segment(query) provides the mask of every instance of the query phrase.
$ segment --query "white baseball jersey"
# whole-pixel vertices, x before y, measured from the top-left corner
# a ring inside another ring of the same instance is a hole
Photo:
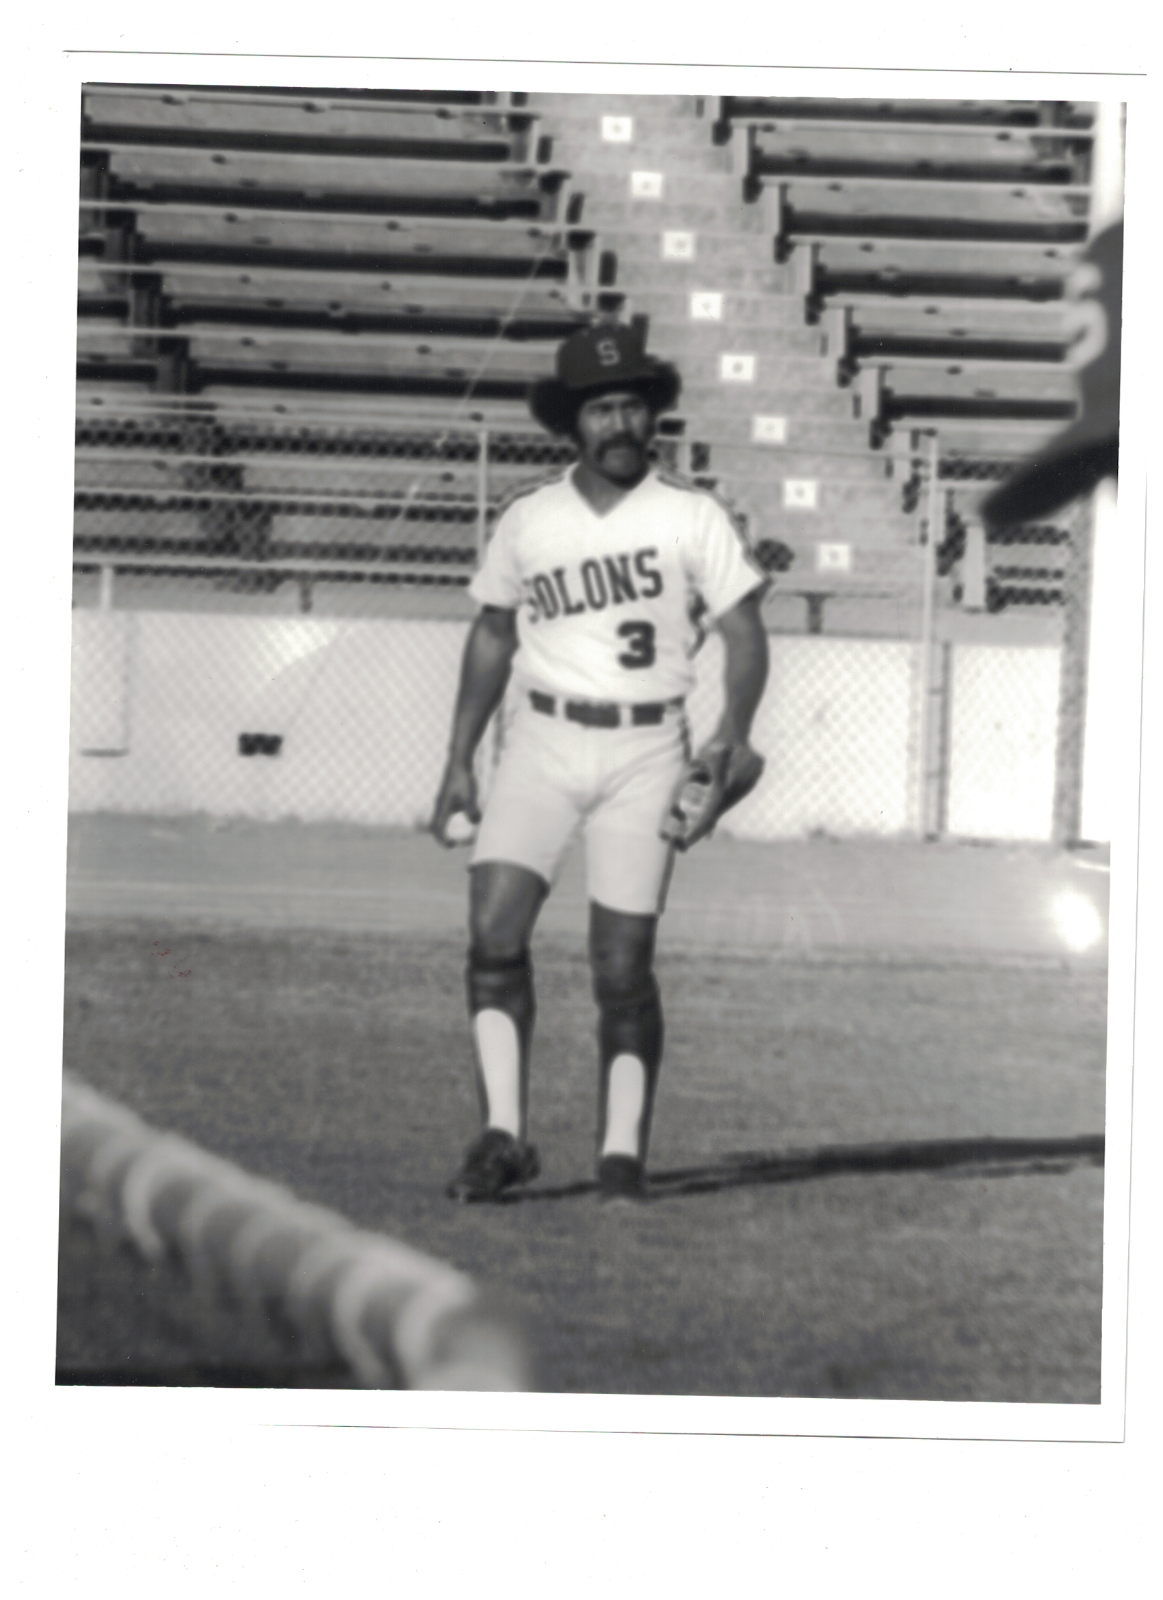
[[[685,695],[694,684],[692,658],[702,638],[699,612],[714,620],[767,581],[728,512],[713,494],[657,468],[604,515],[597,514],[573,485],[571,467],[548,482],[518,491],[500,516],[469,592],[479,604],[517,610],[518,651],[514,661],[514,679],[565,696],[619,702],[659,701]]]

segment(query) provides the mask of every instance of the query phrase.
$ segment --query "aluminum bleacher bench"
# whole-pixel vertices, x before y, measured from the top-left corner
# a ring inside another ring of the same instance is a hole
[[[470,405],[438,395],[362,395],[357,399],[339,395],[305,395],[299,390],[265,386],[260,394],[250,395],[228,387],[217,391],[208,387],[196,395],[168,394],[127,396],[120,388],[91,383],[78,396],[78,423],[100,432],[125,423],[138,427],[176,428],[189,424],[330,430],[343,434],[421,426],[439,430],[491,429],[545,440],[545,433],[532,421],[523,398],[473,397]]]
[[[611,312],[621,308],[626,296],[618,291],[593,292],[545,278],[510,278],[364,273],[258,266],[245,270],[223,263],[163,266],[158,276],[160,291],[171,308],[202,305],[213,308],[235,305],[242,309],[300,311],[330,316],[373,312],[405,319],[439,318],[454,328],[459,321],[519,319],[522,324],[539,323],[562,329],[562,337],[596,311]],[[144,275],[141,265],[81,261],[80,292],[95,301],[104,296],[125,298],[128,280]]]
[[[357,213],[184,202],[135,202],[131,207],[105,201],[100,208],[113,222],[99,237],[104,245],[132,218],[134,261],[144,269],[154,264],[185,261],[253,266],[262,265],[374,272],[410,271],[445,275],[531,276],[586,279],[595,238],[591,229],[511,220],[365,215]]]
[[[869,270],[874,260],[905,273],[943,275],[948,282],[970,285],[977,272],[1003,281],[1016,279],[1028,269],[1032,276],[1061,278],[1086,246],[1087,222],[1056,221],[1046,224],[1023,222],[967,222],[951,218],[922,219],[800,212],[781,207],[780,228],[771,230],[776,261],[788,262],[799,247],[816,246],[825,260],[831,251],[864,257],[863,270]]]
[[[795,287],[804,297],[808,322],[817,321],[828,306],[842,306],[849,297],[871,304],[875,300],[906,307],[926,299],[980,305],[984,317],[992,304],[1022,306],[1032,315],[1061,301],[1065,280],[1081,252],[1081,246],[1034,246],[959,245],[955,250],[940,241],[850,239],[821,239],[797,239],[791,256]]]
[[[428,155],[459,153],[469,159],[511,159],[543,161],[548,155],[536,146],[537,113],[504,106],[474,106],[259,93],[247,91],[166,89],[135,86],[121,87],[88,87],[83,94],[83,129],[94,140],[124,141],[156,132],[211,142],[217,138],[238,147],[237,140],[294,140],[299,147],[320,151],[358,146],[363,153],[404,154],[421,146]]]
[[[979,221],[1073,221],[1084,219],[1089,206],[1090,186],[1076,183],[1014,183],[927,177],[878,176],[853,173],[831,176],[805,172],[755,175],[750,198],[764,197],[768,207],[767,226],[779,218],[781,209],[801,212],[810,209],[824,216],[871,216],[914,220],[920,224],[947,218],[972,223]]]
[[[986,194],[1017,189],[1062,194],[1090,192],[1087,184],[1079,181],[1078,164],[1065,158],[1018,162],[957,161],[921,154],[910,160],[897,157],[877,157],[872,153],[821,155],[805,152],[771,153],[753,140],[745,168],[751,198],[758,194],[759,187],[782,181],[803,184],[879,187],[883,191],[898,185],[914,193],[942,188],[963,197],[979,190]]]
[[[867,363],[925,361],[971,365],[976,373],[995,363],[1019,366],[1044,363],[1059,366],[1067,360],[1070,344],[1063,335],[1038,337],[1034,332],[1019,326],[1006,329],[926,329],[913,326],[900,327],[887,322],[880,326],[867,326],[862,319],[852,324],[843,360],[852,371]]]
[[[82,156],[100,156],[107,164],[108,196],[129,207],[135,198],[202,199],[227,203],[269,196],[271,205],[293,196],[315,209],[352,209],[354,203],[370,214],[388,214],[405,203],[419,214],[492,214],[546,221],[557,214],[557,197],[570,176],[564,170],[516,164],[286,152],[265,154],[156,145],[104,144],[82,141]]]
[[[550,373],[558,341],[493,338],[478,339],[371,332],[357,328],[350,332],[198,323],[190,322],[176,328],[151,331],[156,338],[171,339],[177,335],[188,341],[191,357],[197,360],[203,355],[215,360],[279,362],[396,371],[436,371],[459,375],[485,368],[525,382]],[[127,336],[142,337],[142,329],[125,329]]]
[[[892,120],[833,115],[810,117],[780,114],[773,116],[733,116],[729,123],[732,142],[741,130],[752,130],[774,149],[795,138],[797,150],[809,143],[813,151],[852,150],[854,140],[863,151],[887,150],[914,151],[923,148],[937,154],[977,151],[997,154],[999,158],[1011,157],[1014,152],[1040,152],[1063,148],[1083,150],[1094,142],[1094,126],[1056,126],[1049,124],[1002,125],[991,123]],[[726,142],[720,133],[716,142]]]
[[[551,373],[558,341],[421,339],[406,335],[329,333],[320,331],[194,325],[175,330],[111,326],[94,318],[78,322],[79,357],[91,363],[98,356],[110,361],[123,360],[147,347],[177,350],[184,361],[188,384],[195,389],[225,383],[390,392],[418,386],[457,394],[522,395],[531,380]]]
[[[794,183],[779,181],[763,188],[766,228],[774,240],[776,261],[787,261],[796,242],[813,242],[835,238],[892,240],[894,247],[912,242],[1009,249],[1016,246],[1085,246],[1088,228],[1085,216],[1077,215],[1074,204],[1084,197],[1074,193],[1059,195],[1060,213],[1046,218],[1042,209],[1027,202],[977,191],[975,205],[951,196],[938,185],[941,209],[911,207],[912,196],[898,188],[893,198],[899,208],[851,202],[852,190],[840,184],[820,186],[810,198],[810,208],[791,199]]]
[[[733,124],[749,121],[765,122],[792,119],[805,123],[832,122],[907,126],[1089,130],[1095,116],[1089,103],[1025,100],[1019,101],[886,99],[792,98],[721,96],[714,114],[715,137],[721,142],[729,141]]]
[[[1017,336],[1055,337],[1064,324],[1064,306],[1060,299],[1038,304],[1018,298],[973,298],[940,297],[916,293],[892,294],[887,289],[880,294],[840,289],[825,295],[826,306],[848,311],[855,326],[870,332],[883,330],[929,332],[945,335],[970,337],[995,332],[1011,333]]]

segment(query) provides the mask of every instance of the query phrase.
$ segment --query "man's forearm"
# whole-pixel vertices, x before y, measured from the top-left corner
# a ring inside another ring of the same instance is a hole
[[[769,667],[769,656],[767,634],[757,607],[748,607],[730,618],[722,629],[725,656],[724,671],[724,707],[716,734],[733,742],[748,742],[753,721],[766,685]]]
[[[466,765],[470,763],[490,718],[502,700],[508,680],[516,641],[482,615],[474,623],[465,646],[449,745],[449,760]]]

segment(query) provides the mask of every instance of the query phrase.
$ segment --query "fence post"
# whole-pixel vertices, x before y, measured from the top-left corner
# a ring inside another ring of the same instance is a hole
[[[478,432],[477,493],[476,555],[478,566],[482,558],[486,540],[488,501],[488,461],[489,433],[487,428],[480,428]]]
[[[1063,632],[1061,649],[1052,828],[1052,843],[1067,847],[1078,842],[1081,832],[1083,749],[1086,716],[1094,528],[1094,500],[1092,496],[1077,507],[1073,520],[1063,590]]]
[[[920,650],[920,710],[918,746],[920,813],[922,838],[937,838],[943,824],[943,798],[944,779],[941,747],[943,736],[943,718],[940,707],[933,704],[935,698],[942,699],[946,691],[944,676],[934,673],[934,610],[936,567],[935,548],[943,533],[943,493],[939,481],[939,434],[933,429],[928,438],[927,467],[928,479],[925,516],[921,520],[923,558],[922,581],[923,587]]]
[[[114,581],[115,569],[112,564],[104,563],[99,568],[99,584],[98,609],[102,611],[111,611],[114,606]]]

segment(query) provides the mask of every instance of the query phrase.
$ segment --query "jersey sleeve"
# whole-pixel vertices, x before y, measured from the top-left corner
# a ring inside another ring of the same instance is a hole
[[[515,530],[514,512],[511,507],[499,518],[487,543],[481,564],[469,585],[469,594],[480,605],[514,610],[520,605],[523,595],[522,585],[513,554],[513,537]]]
[[[711,620],[717,619],[750,593],[767,588],[769,580],[752,554],[740,524],[721,502],[707,493],[703,501],[688,557],[691,582],[705,603]]]

